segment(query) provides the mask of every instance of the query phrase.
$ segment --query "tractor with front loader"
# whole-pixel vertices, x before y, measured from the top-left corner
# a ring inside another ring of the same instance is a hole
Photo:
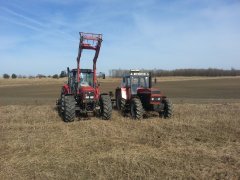
[[[108,120],[111,118],[112,110],[112,106],[111,99],[109,95],[105,93],[100,93],[99,85],[97,81],[96,67],[96,63],[98,58],[101,46],[102,40],[102,34],[86,33],[80,32],[80,40],[77,59],[77,69],[68,70],[68,82],[62,86],[60,97],[57,101],[57,104],[59,112],[65,122],[72,122],[76,116],[83,116],[85,117],[91,115],[100,117],[103,119]],[[96,52],[93,59],[93,69],[83,69],[80,65],[80,61],[83,50],[92,50]]]
[[[125,115],[129,113],[133,119],[141,119],[149,112],[154,111],[158,113],[159,117],[170,118],[173,113],[172,104],[168,98],[159,90],[155,88],[152,88],[152,78],[151,73],[141,72],[137,70],[130,70],[130,73],[124,76],[123,75],[121,86],[115,89],[115,93],[116,105],[117,109]]]

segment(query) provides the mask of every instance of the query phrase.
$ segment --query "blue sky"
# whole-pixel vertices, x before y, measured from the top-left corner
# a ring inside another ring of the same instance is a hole
[[[76,61],[79,39],[79,31],[103,33],[103,43],[98,62],[98,72],[102,71],[108,73],[108,69],[142,69],[140,68],[151,69],[208,68],[210,67],[228,69],[233,68],[240,69],[240,0],[174,0],[170,1],[164,0],[71,0],[14,0],[8,1],[4,0],[0,0],[0,74],[7,73],[14,73],[28,75],[34,75],[39,73],[48,74],[53,74],[58,73],[63,70],[68,66],[73,69],[76,65]],[[82,58],[83,66],[89,68],[92,66],[92,60],[93,54],[87,51]]]

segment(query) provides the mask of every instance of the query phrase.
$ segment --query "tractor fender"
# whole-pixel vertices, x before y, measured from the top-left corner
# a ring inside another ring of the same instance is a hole
[[[66,85],[62,86],[62,93],[66,95],[69,94],[70,94],[70,86],[69,88],[68,84],[64,84]]]
[[[121,88],[121,97],[126,100],[127,98],[127,89],[125,88]]]
[[[126,100],[127,98],[127,89],[125,88],[118,88],[120,87],[116,88],[115,95],[116,100],[120,93],[121,98],[122,98]]]

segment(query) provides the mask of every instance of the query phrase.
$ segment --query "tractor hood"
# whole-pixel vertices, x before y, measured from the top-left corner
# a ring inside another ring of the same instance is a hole
[[[89,86],[83,86],[79,88],[79,93],[82,98],[82,99],[89,100],[93,100],[95,97],[95,89],[93,87]]]
[[[160,92],[161,91],[155,88],[138,88],[137,91],[138,94],[151,94],[158,95],[162,95],[162,93]]]
[[[93,87],[89,86],[84,86],[80,87],[79,91],[82,92],[94,92],[95,90]]]

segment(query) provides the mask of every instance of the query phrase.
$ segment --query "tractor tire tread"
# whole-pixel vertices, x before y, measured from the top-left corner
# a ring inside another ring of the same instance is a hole
[[[126,100],[122,98],[121,99],[121,111],[124,112],[125,112],[125,107],[126,109],[125,105],[126,107]]]
[[[133,98],[132,101],[136,107],[135,117],[131,116],[135,119],[138,119],[139,120],[143,118],[144,110],[140,99],[136,98]]]
[[[170,100],[169,99],[165,99],[164,103],[165,105],[163,116],[165,118],[171,118],[173,114],[173,106]]]
[[[101,95],[101,104],[102,112],[101,117],[102,115],[102,119],[107,120],[109,120],[111,118],[112,112],[112,106],[111,99],[109,95]]]
[[[75,100],[73,96],[65,96],[64,99],[64,121],[67,122],[73,122],[75,117]]]

